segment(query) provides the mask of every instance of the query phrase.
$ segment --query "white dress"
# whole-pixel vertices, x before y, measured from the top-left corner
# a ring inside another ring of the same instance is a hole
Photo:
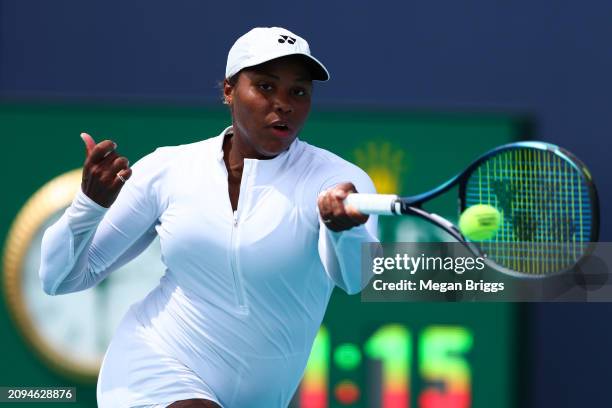
[[[165,273],[157,287],[130,308],[117,330],[106,353],[98,381],[97,395],[99,407],[164,406],[179,399],[208,398],[225,407],[286,407],[298,385],[335,284],[353,295],[363,288],[371,276],[361,276],[360,262],[362,242],[376,242],[376,217],[371,216],[366,224],[337,234],[326,228],[318,216],[317,194],[343,181],[353,182],[359,192],[372,193],[375,187],[365,172],[337,156],[296,139],[287,151],[270,160],[245,159],[237,211],[231,210],[222,146],[227,129],[217,137],[191,144],[158,149],[133,165],[133,174],[109,210],[98,205],[81,192],[57,223],[50,227],[43,237],[40,276],[45,292],[54,295],[84,290],[93,286],[141,252],[159,234]]]

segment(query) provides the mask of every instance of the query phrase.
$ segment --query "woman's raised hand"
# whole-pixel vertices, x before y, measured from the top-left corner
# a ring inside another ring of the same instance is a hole
[[[97,144],[91,136],[85,132],[80,135],[86,145],[86,157],[83,168],[83,172],[81,188],[84,194],[100,205],[107,208],[111,206],[116,199],[125,182],[130,178],[132,171],[129,167],[129,162],[127,158],[118,155],[116,151],[117,145],[113,142],[109,140],[105,140]]]

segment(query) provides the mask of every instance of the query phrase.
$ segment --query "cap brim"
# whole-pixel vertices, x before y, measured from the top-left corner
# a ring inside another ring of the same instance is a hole
[[[310,55],[301,53],[297,53],[288,55],[296,55],[303,56],[305,60],[309,66],[312,77],[313,80],[326,81],[330,79],[330,75],[328,71],[323,64],[314,57]]]
[[[291,53],[282,55],[268,56],[261,57],[255,60],[251,60],[240,69],[250,68],[278,59],[293,56],[298,56],[303,57],[303,59],[310,71],[312,80],[325,81],[330,80],[330,74],[323,64],[315,58],[308,54],[296,52],[298,53]],[[237,72],[230,75],[234,76]]]

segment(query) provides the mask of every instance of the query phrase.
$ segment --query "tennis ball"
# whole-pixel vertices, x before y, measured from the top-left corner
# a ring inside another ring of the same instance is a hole
[[[493,238],[501,225],[502,218],[500,213],[494,206],[483,204],[477,204],[466,209],[461,215],[459,221],[459,229],[465,237],[473,241],[481,241]]]

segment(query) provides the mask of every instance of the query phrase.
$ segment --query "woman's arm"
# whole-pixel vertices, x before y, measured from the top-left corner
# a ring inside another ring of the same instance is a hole
[[[63,294],[82,290],[95,286],[110,273],[138,255],[152,242],[156,234],[154,229],[160,213],[160,208],[157,191],[162,166],[158,151],[138,161],[132,168],[134,176],[124,184],[121,182],[117,198],[108,201],[91,199],[91,195],[99,198],[104,196],[102,187],[97,186],[98,195],[85,193],[86,179],[90,186],[97,182],[91,179],[92,173],[84,169],[84,184],[71,205],[57,222],[45,231],[42,243],[39,275],[45,292],[51,295]],[[101,176],[108,178],[112,187],[116,181],[106,176]],[[109,209],[99,203],[108,203]],[[109,170],[115,172],[115,168]]]
[[[131,260],[145,250],[155,237],[154,220],[146,213],[136,214],[120,203],[124,200],[118,199],[108,211],[94,202],[80,190],[72,204],[57,222],[46,230],[42,240],[40,269],[39,274],[45,294],[54,295],[65,294],[87,289],[96,285],[113,271]],[[115,226],[123,224],[124,228],[119,228]],[[121,192],[120,198],[127,193]]]
[[[377,233],[377,216],[372,215],[368,217],[350,208],[344,208],[342,203],[348,192],[372,193],[376,192],[372,182],[365,172],[355,168],[347,174],[334,177],[326,182],[319,197],[318,206],[320,215],[319,220],[319,240],[318,247],[320,256],[328,276],[333,280],[335,284],[350,294],[355,294],[362,290],[372,277],[370,273],[364,274],[361,267],[362,253],[362,244],[370,242],[378,242]]]

